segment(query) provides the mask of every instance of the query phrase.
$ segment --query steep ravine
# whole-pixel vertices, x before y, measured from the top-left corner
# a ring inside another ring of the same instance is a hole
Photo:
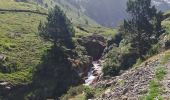
[[[102,53],[103,55],[104,50],[106,47],[106,40],[103,36],[95,34],[91,35],[88,36],[84,37],[83,37],[78,40],[79,44],[80,44],[84,47],[85,47],[86,50],[89,56],[92,57],[92,66],[89,67],[88,73],[86,77],[85,78],[85,85],[90,85],[96,82],[97,82],[97,81],[101,75],[102,73],[102,66],[101,68],[103,61],[99,59],[102,58]]]

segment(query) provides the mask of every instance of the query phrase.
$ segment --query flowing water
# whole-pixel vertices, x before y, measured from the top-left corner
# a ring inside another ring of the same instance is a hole
[[[102,71],[101,65],[101,61],[95,61],[91,64],[93,64],[93,66],[88,73],[87,79],[85,81],[85,85],[90,85],[94,83],[94,82],[98,80],[96,79],[101,75]]]

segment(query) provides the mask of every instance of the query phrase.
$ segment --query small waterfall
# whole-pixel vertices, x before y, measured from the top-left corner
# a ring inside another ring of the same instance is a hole
[[[85,81],[85,85],[90,85],[94,83],[96,80],[97,82],[98,77],[100,76],[102,72],[101,61],[95,61],[91,64],[93,64],[93,68],[92,66],[90,70],[88,73],[87,79]]]

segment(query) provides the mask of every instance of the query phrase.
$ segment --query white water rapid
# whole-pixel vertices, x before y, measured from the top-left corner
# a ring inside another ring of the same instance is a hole
[[[97,81],[102,72],[101,61],[94,61],[93,64],[93,66],[88,73],[87,79],[85,81],[85,85],[90,85],[94,83],[96,81]]]

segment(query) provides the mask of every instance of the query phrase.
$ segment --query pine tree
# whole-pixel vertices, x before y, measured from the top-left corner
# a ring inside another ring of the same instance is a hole
[[[43,25],[41,22],[39,26],[39,30],[40,36],[41,36],[45,39],[50,40],[54,42],[54,44],[59,43],[61,43],[63,41],[67,41],[69,38],[70,40],[73,35],[74,37],[74,30],[70,21],[63,12],[58,6],[54,6],[56,7],[50,12],[49,13],[47,18],[47,22]]]
[[[148,49],[150,48],[152,43],[156,43],[155,42],[160,35],[162,30],[161,23],[163,16],[162,18],[162,14],[159,10],[159,13],[155,7],[151,5],[151,0],[129,0],[127,3],[127,12],[129,15],[128,19],[124,20],[123,31],[124,29],[124,35],[126,39],[127,40],[132,44],[132,48],[133,46],[139,54],[140,55],[145,54]]]

